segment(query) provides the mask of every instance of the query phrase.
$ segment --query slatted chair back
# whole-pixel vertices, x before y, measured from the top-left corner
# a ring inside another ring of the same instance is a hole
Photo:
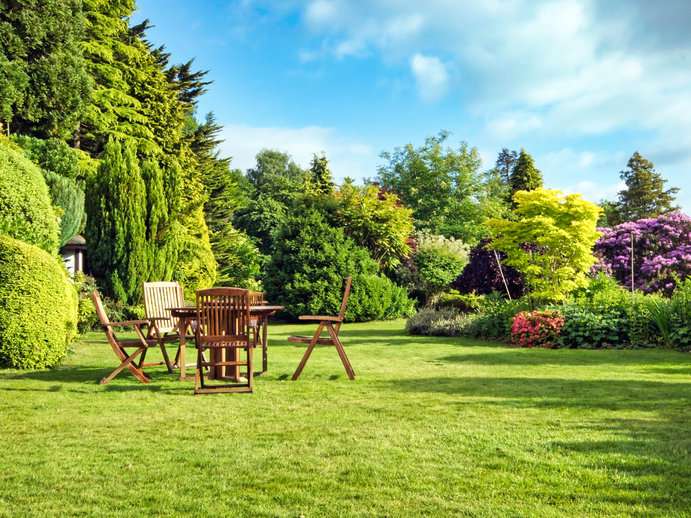
[[[161,333],[170,333],[176,331],[178,327],[178,319],[172,316],[169,308],[174,307],[182,307],[185,305],[183,289],[178,282],[170,281],[162,281],[158,282],[144,282],[144,297],[145,309],[147,318],[156,319],[158,328]]]
[[[117,347],[118,351],[120,348],[112,328],[110,325],[110,321],[99,293],[97,289],[92,292],[92,300],[100,323],[107,336],[109,342],[112,347]]]
[[[236,288],[209,288],[211,289],[198,290],[196,294],[198,342],[203,344],[207,347],[242,346],[249,343],[250,307],[248,290]]]
[[[248,290],[236,288],[212,288],[196,291],[197,321],[196,335],[197,357],[197,365],[195,377],[195,394],[222,392],[252,392],[253,386],[252,353],[252,343],[250,339],[250,307]],[[211,368],[210,375],[217,379],[231,379],[237,382],[229,384],[207,386],[204,374],[204,367]],[[246,367],[246,382],[240,381],[240,367]],[[203,352],[210,348],[210,360],[204,360]],[[246,361],[241,361],[239,357],[244,349]]]
[[[254,306],[261,305],[265,303],[265,296],[264,292],[254,291],[248,291],[248,297],[250,306]]]

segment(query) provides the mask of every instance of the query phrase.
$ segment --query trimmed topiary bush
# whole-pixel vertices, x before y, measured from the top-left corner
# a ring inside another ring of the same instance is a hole
[[[59,244],[59,234],[58,217],[51,203],[49,191],[40,169],[27,158],[22,151],[18,149],[6,139],[0,137],[0,234],[4,234],[37,246],[52,253],[56,252]]]
[[[77,316],[77,293],[59,260],[37,247],[6,236],[0,236],[0,323],[0,366],[27,369],[51,367],[59,363],[65,355],[69,344],[76,334]]]

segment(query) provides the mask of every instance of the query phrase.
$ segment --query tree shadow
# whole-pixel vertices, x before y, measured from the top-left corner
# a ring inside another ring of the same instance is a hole
[[[638,365],[651,373],[656,370],[648,368],[651,362],[669,362],[672,351],[646,350],[621,350],[601,349],[597,350],[553,349],[505,348],[492,352],[457,354],[438,358],[439,362],[460,363],[476,365],[499,366],[543,366],[547,365],[570,366],[580,366],[610,364],[623,365]],[[679,359],[687,361],[691,364],[691,357],[679,352]],[[691,374],[691,366],[681,368]],[[677,369],[668,373],[681,373]],[[661,372],[665,373],[664,368]]]
[[[440,393],[467,398],[483,398],[483,404],[508,406],[516,408],[571,408],[619,410],[655,411],[661,407],[680,406],[691,406],[691,383],[663,382],[644,380],[587,380],[552,378],[506,377],[435,377],[418,379],[401,379],[384,382],[389,388],[406,392],[429,393]]]

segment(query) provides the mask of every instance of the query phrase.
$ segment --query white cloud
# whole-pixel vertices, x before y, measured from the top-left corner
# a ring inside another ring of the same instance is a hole
[[[431,56],[426,56],[417,52],[410,59],[410,68],[415,78],[419,93],[423,100],[429,102],[437,100],[444,96],[447,90],[449,81],[448,74],[445,66],[437,57]]]
[[[222,156],[232,156],[232,166],[243,170],[255,166],[255,155],[263,149],[268,148],[288,153],[298,164],[304,167],[308,166],[314,154],[324,152],[329,159],[334,176],[338,181],[347,176],[358,178],[374,175],[371,165],[376,158],[376,153],[369,145],[339,136],[333,129],[315,126],[297,128],[283,127],[256,127],[245,125],[229,124],[224,126],[221,137],[225,140],[221,145]]]

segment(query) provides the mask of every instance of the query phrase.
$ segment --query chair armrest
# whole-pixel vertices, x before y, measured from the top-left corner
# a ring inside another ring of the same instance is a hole
[[[131,320],[116,322],[110,322],[108,326],[119,327],[135,326],[146,325],[150,325],[152,319],[145,320]]]
[[[337,322],[341,322],[341,318],[337,316],[310,315],[302,315],[297,318],[303,321],[324,321]]]

